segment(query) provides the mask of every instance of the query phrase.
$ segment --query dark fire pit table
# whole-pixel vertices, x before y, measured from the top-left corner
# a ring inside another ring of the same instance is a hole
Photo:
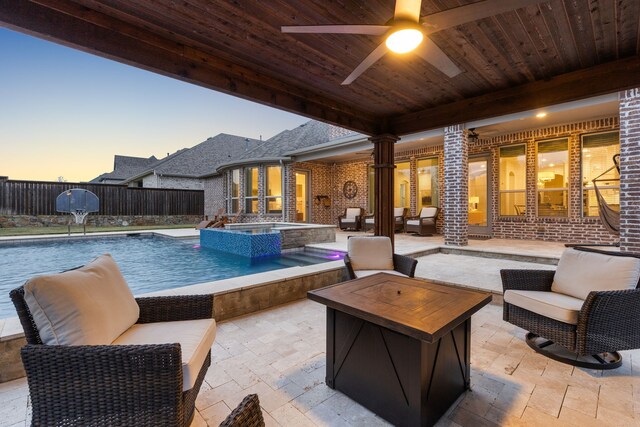
[[[393,424],[401,426],[432,426],[469,387],[470,373],[470,353],[471,315],[491,301],[492,296],[488,293],[439,285],[426,281],[381,273],[308,292],[308,298],[327,306],[327,349],[326,382],[329,387],[338,390]]]

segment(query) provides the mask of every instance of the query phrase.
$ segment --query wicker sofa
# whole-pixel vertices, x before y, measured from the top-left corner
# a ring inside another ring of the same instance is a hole
[[[27,375],[33,411],[32,425],[53,426],[107,426],[124,425],[147,426],[188,426],[193,418],[196,398],[211,360],[211,345],[215,337],[215,325],[212,295],[134,298],[111,257],[104,254],[85,266],[61,274],[36,277],[10,293],[26,336],[27,345],[22,348],[21,355]]]
[[[392,253],[392,247],[390,238],[385,236],[353,236],[348,238],[348,254],[343,258],[350,278],[354,279],[369,276],[378,273],[385,273],[410,277],[414,277],[418,260],[405,256]]]
[[[394,208],[394,232],[400,232],[404,231],[404,223],[408,208]],[[373,214],[364,216],[363,227],[363,231],[367,231],[375,229],[375,219]]]
[[[422,236],[429,236],[436,233],[436,222],[439,212],[439,208],[431,206],[429,207],[423,207],[419,215],[411,217],[407,217],[405,221],[405,232],[410,233],[416,233]]]
[[[600,369],[610,369],[620,366],[621,360],[617,351],[640,348],[640,291],[637,287],[640,280],[640,259],[618,253],[601,253],[597,251],[569,248],[563,253],[556,270],[501,270],[504,294],[503,315],[504,320],[527,330],[527,343],[537,351],[557,360],[579,366]],[[571,351],[575,356],[566,358],[553,351],[553,343]]]
[[[362,219],[364,214],[364,210],[359,207],[349,207],[345,209],[344,214],[338,217],[338,224],[340,229],[345,230],[349,230],[360,231],[362,224]]]

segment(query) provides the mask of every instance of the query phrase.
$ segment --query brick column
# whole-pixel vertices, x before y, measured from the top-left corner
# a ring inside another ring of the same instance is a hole
[[[620,116],[620,238],[621,251],[626,252],[640,254],[640,88],[620,92],[619,112]]]
[[[441,203],[444,213],[444,243],[448,245],[463,246],[468,245],[468,144],[467,133],[462,125],[453,125],[445,128],[444,133],[444,189]]]
[[[399,139],[396,135],[385,134],[376,136],[369,138],[374,145],[374,150],[375,190],[376,188],[374,207],[375,205],[375,235],[387,236],[390,237],[393,246],[394,241],[394,218],[393,214],[394,204],[394,144]]]

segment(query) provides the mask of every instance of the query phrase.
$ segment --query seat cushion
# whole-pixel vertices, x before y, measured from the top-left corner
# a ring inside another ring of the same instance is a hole
[[[38,276],[30,280],[24,285],[25,301],[30,310],[39,333],[44,344],[53,345],[107,345],[136,323],[139,316],[139,307],[117,265],[111,256],[107,254],[98,257],[86,265],[77,269],[57,274]]]
[[[361,212],[359,208],[347,208],[346,210],[345,217],[348,219],[355,220],[356,217],[360,215]]]
[[[420,225],[420,221],[418,220],[408,220],[406,221],[407,225],[417,226]]]
[[[361,270],[355,271],[354,269],[354,273],[358,279],[359,278],[370,276],[379,273],[383,273],[400,276],[405,277],[410,277],[406,275],[394,270]]]
[[[420,217],[433,217],[435,216],[437,212],[437,208],[435,207],[423,207],[420,213]]]
[[[552,285],[552,291],[582,299],[586,299],[590,291],[599,291],[635,289],[640,278],[640,258],[610,255],[581,251],[569,248],[564,251],[559,261]]]
[[[374,218],[366,218],[365,221],[365,223],[370,224],[374,224]]]
[[[355,224],[357,221],[354,219],[345,218],[341,219],[341,222],[344,223],[351,223]]]
[[[348,239],[348,253],[353,270],[394,270],[392,246],[389,237],[383,236],[374,236],[372,237],[352,237]]]
[[[399,216],[403,216],[404,214],[405,208],[401,207],[402,208],[394,208],[394,216],[398,217]]]
[[[582,299],[576,298],[566,295],[554,292],[534,291],[508,290],[504,293],[504,301],[543,316],[554,319],[561,322],[576,325],[578,321],[578,315],[584,302]]]
[[[181,347],[183,379],[183,391],[190,390],[194,386],[207,355],[213,344],[216,334],[216,323],[214,319],[199,319],[195,320],[135,324],[111,343],[115,345],[133,345],[156,344],[166,344],[179,343]]]

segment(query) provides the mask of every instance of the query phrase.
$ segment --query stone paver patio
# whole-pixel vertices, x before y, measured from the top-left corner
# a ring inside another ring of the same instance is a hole
[[[325,367],[325,307],[310,301],[304,300],[220,323],[212,354],[213,362],[197,401],[198,413],[192,426],[216,426],[247,393],[258,393],[268,426],[375,426],[388,424],[345,396],[328,388],[324,383]],[[542,357],[528,348],[523,339],[524,331],[501,320],[501,307],[492,303],[473,316],[472,353],[472,388],[437,425],[470,427],[481,426],[640,426],[640,351],[623,352],[624,364],[620,369],[604,373],[571,367]],[[22,426],[29,421],[28,391],[25,378],[0,385],[0,426]]]

